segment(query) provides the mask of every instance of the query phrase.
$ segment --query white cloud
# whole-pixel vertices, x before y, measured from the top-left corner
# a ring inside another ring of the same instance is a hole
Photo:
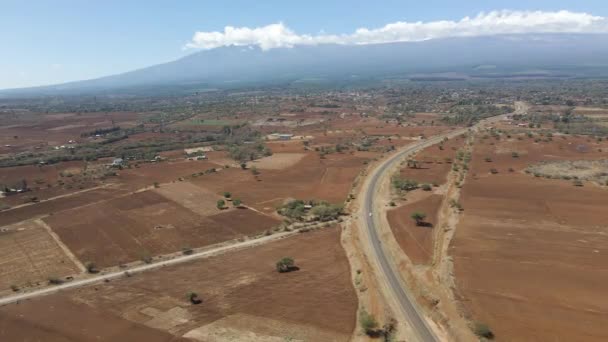
[[[367,44],[412,41],[419,41],[437,38],[507,34],[532,33],[608,33],[608,18],[596,16],[587,13],[564,11],[549,12],[539,11],[512,11],[505,10],[481,13],[474,17],[465,17],[458,21],[450,21],[446,20],[429,22],[400,22],[390,23],[382,27],[373,29],[361,28],[350,34],[331,35],[322,33],[317,35],[297,34],[282,23],[277,23],[255,28],[226,26],[223,32],[196,32],[189,43],[183,47],[187,49],[210,49],[226,46],[258,46],[264,50],[281,47],[292,47],[296,45],[335,44]]]

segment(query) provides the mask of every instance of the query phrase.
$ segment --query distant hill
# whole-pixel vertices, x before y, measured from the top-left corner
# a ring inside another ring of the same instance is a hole
[[[441,39],[413,42],[366,45],[333,45],[299,46],[292,48],[280,48],[264,51],[256,47],[227,47],[198,52],[172,62],[157,65],[121,74],[94,79],[49,86],[7,90],[0,91],[0,96],[59,95],[100,93],[146,92],[158,87],[203,88],[230,88],[268,83],[303,82],[310,80],[347,80],[353,77],[363,78],[399,76],[421,81],[480,78],[547,77],[608,77],[608,34],[536,34],[531,35],[509,35]],[[446,72],[456,76],[445,76]]]

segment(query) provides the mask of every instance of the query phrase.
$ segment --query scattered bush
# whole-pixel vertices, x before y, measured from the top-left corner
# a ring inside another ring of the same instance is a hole
[[[422,190],[426,191],[430,191],[432,190],[432,186],[429,184],[423,184],[421,187]]]
[[[365,333],[369,336],[374,336],[376,333],[376,328],[378,327],[378,323],[373,315],[368,313],[367,311],[363,309],[360,314],[359,320],[362,328]]]
[[[424,222],[425,217],[426,219],[426,214],[422,212],[413,212],[410,217],[414,220],[415,220],[417,226],[421,226]]]
[[[495,335],[487,325],[483,323],[476,322],[474,325],[473,330],[476,335],[487,339],[493,339]]]
[[[312,214],[316,216],[320,220],[323,222],[333,220],[338,218],[342,213],[344,208],[343,205],[332,205],[322,204],[312,208]]]
[[[418,188],[418,182],[414,180],[407,179],[403,179],[398,177],[394,177],[392,181],[393,186],[398,190],[405,191],[409,191],[414,190]]]
[[[201,304],[202,302],[202,301],[199,297],[197,293],[193,292],[191,292],[188,294],[188,298],[191,303],[195,305]]]
[[[97,268],[96,264],[92,262],[88,262],[86,265],[87,272],[93,274],[99,273],[99,269]]]
[[[231,193],[229,192],[224,192],[223,195],[226,199],[230,199],[231,197]]]
[[[217,208],[221,210],[224,209],[225,205],[225,201],[221,199],[219,200],[218,200],[216,204]]]
[[[49,277],[48,280],[49,284],[54,285],[59,285],[64,283],[65,282],[61,279],[57,277]]]
[[[296,270],[295,262],[293,258],[288,257],[284,257],[276,263],[276,268],[279,273],[283,273],[290,272]]]

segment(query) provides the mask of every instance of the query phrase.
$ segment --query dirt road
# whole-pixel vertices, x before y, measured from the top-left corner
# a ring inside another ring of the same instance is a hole
[[[189,255],[184,255],[171,259],[134,267],[127,270],[103,274],[84,279],[76,280],[62,284],[33,291],[0,298],[0,306],[36,297],[74,288],[132,275],[138,273],[168,266],[179,264],[197,259],[209,257],[228,252],[255,246],[298,234],[300,234],[296,229],[295,231],[278,233],[271,235],[234,244],[223,246],[209,250],[203,251]]]

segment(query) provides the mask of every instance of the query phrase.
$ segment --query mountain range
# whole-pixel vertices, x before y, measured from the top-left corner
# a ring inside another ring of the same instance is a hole
[[[190,90],[232,88],[265,84],[290,84],[391,77],[399,77],[422,81],[482,78],[557,77],[608,77],[608,34],[521,34],[492,36],[433,39],[424,41],[361,45],[315,45],[263,50],[257,47],[241,47],[233,46],[200,51],[174,61],[124,73],[100,78],[39,87],[2,90],[0,96],[68,95],[102,93],[130,93],[151,91],[156,88],[168,89],[175,88]]]

